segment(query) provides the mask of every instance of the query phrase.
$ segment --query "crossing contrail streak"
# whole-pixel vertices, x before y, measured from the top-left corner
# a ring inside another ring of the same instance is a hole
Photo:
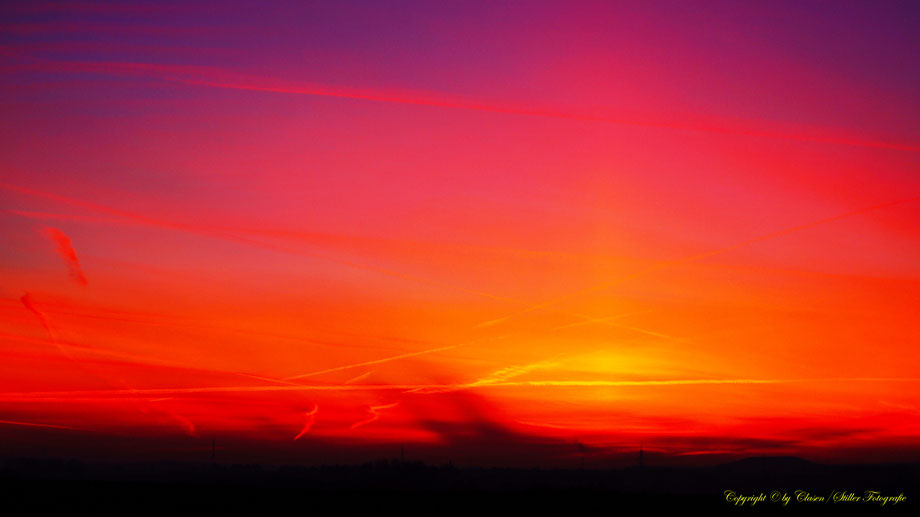
[[[256,239],[238,236],[232,231],[209,228],[171,221],[167,221],[136,214],[119,209],[68,197],[0,182],[0,188],[24,194],[48,199],[114,216],[130,223],[182,231],[254,246],[279,252],[299,255],[331,262],[348,267],[368,271],[432,286],[466,293],[502,302],[524,305],[531,303],[514,298],[497,295],[483,291],[455,285],[428,278],[337,257],[332,257],[326,254],[267,243]],[[592,323],[626,329],[666,339],[670,337],[652,331],[632,326],[626,326],[612,321],[608,318],[595,318],[584,314],[561,311],[554,311]],[[27,217],[47,215],[18,211],[10,212]]]
[[[74,363],[77,367],[90,375],[98,378],[111,386],[120,386],[124,389],[132,389],[122,380],[114,381],[95,369],[92,369],[86,361],[79,361],[67,352],[64,344],[58,339],[45,314],[36,307],[28,293],[21,297],[22,303],[39,318],[50,338],[52,343],[62,355]],[[189,419],[168,408],[158,407],[156,408],[178,423],[185,433],[191,436],[197,436],[196,428],[193,422]],[[85,346],[79,347],[97,354],[101,352],[94,347]],[[141,364],[153,364],[156,360],[146,359],[141,359]],[[139,357],[133,356],[131,360],[138,361]],[[146,412],[142,406],[137,406],[141,411]],[[103,350],[101,354],[107,354]],[[147,404],[152,405],[148,400]]]
[[[98,372],[90,369],[83,363],[67,352],[66,347],[62,345],[55,331],[44,312],[38,309],[29,293],[25,293],[20,299],[23,305],[38,318],[49,337],[51,345],[64,357],[73,363],[79,369],[91,376],[102,380],[108,384],[113,385],[106,376],[102,375]],[[94,347],[85,347],[91,351]]]
[[[468,383],[455,385],[449,388],[441,389],[419,388],[407,391],[413,393],[440,393],[494,385],[506,383],[509,379],[523,375],[531,371],[538,369],[550,368],[558,365],[553,361],[562,354],[558,354],[552,359],[521,365],[513,365],[495,371],[479,379]]]
[[[344,382],[346,385],[355,383],[368,377],[371,375],[372,371],[369,371],[364,373],[350,379]]]
[[[131,354],[108,350],[58,339],[52,340],[46,340],[0,332],[0,338],[32,344],[53,346],[57,348],[69,359],[73,359],[71,355],[64,353],[62,349],[71,349],[109,358],[113,360],[125,361],[138,365],[169,368],[185,369],[191,372],[211,374],[223,374],[249,378],[279,384],[298,386],[299,384],[278,379],[235,371],[212,369],[190,365],[186,363],[146,356]],[[82,364],[89,361],[85,358],[81,358]]]
[[[187,224],[162,221],[118,209],[8,184],[0,182],[0,187],[26,194],[43,197],[131,220],[143,224],[168,228],[242,242],[289,253],[293,252],[338,263],[349,266],[450,289],[455,289],[496,300],[518,303],[526,303],[514,299],[451,285],[425,278],[309,252],[271,245],[257,240],[233,236],[227,232],[200,228]],[[688,263],[724,253],[806,229],[879,209],[915,201],[920,197],[915,197],[862,208],[743,241],[735,244],[680,259],[661,262],[627,276],[530,306],[505,316],[477,324],[474,328],[485,328],[498,325],[513,318],[539,310],[548,310],[553,305],[574,297],[591,293],[680,264]],[[342,366],[290,377],[280,380],[250,376],[276,383],[290,381],[361,366],[368,366],[445,350],[459,345],[452,346],[399,355],[394,357]],[[596,318],[578,313],[561,312],[589,323],[596,323],[625,329],[663,339],[672,340],[676,338],[647,329],[617,323],[607,318]],[[41,318],[49,331],[46,321]]]
[[[329,373],[346,370],[359,367],[381,364],[406,358],[419,356],[456,348],[463,345],[458,344],[425,350],[407,353],[380,359],[353,364],[345,365],[309,373],[292,376],[283,378],[284,381],[290,381],[319,375]]]
[[[513,303],[527,303],[520,300],[444,283],[439,281],[313,252],[269,244],[259,240],[237,236],[227,231],[210,229],[187,224],[160,220],[89,202],[0,182],[0,188],[66,203],[134,221],[141,224],[178,230],[248,244],[281,252],[297,254],[334,262],[342,265],[448,289],[456,290],[495,300]],[[871,211],[916,201],[919,196],[866,207],[746,240],[732,245],[674,260],[663,261],[627,276],[530,306],[505,316],[479,323],[473,328],[485,328],[500,324],[515,317],[539,310],[549,310],[578,318],[588,323],[595,323],[629,330],[664,339],[677,339],[670,336],[643,328],[616,323],[608,318],[595,318],[584,314],[548,309],[553,305],[571,298],[591,293],[677,265],[693,262],[810,228]],[[304,375],[304,377],[338,370],[333,369]]]
[[[503,335],[495,337],[488,337],[476,339],[462,343],[397,355],[380,359],[345,365],[309,373],[292,376],[283,378],[284,381],[288,381],[315,376],[323,374],[346,370],[354,368],[386,363],[412,357],[420,356],[438,352],[462,347],[486,340],[499,340],[508,337]],[[348,385],[361,377],[351,379],[344,385]]]
[[[633,381],[609,380],[584,381],[580,380],[514,381],[499,382],[472,386],[468,384],[398,384],[352,385],[242,386],[95,390],[48,391],[42,392],[12,392],[0,393],[0,401],[58,401],[91,400],[196,394],[280,392],[393,391],[403,391],[416,390],[420,393],[461,388],[477,388],[482,389],[528,387],[635,387],[662,386],[717,385],[825,383],[858,382],[877,383],[920,383],[920,378],[849,377],[845,378],[754,379],[684,379]]]
[[[68,430],[83,431],[93,431],[89,429],[71,427],[67,426],[48,424],[44,424],[18,421],[0,420],[0,424],[12,425],[28,427],[32,427],[47,428]]]

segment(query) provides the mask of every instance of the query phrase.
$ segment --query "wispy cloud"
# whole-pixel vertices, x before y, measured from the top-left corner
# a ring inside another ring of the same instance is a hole
[[[52,340],[52,344],[57,345],[57,337],[49,321],[43,312],[39,310],[33,301],[31,294],[25,293],[20,299],[20,300],[24,307],[34,314],[39,320],[42,326]]]
[[[70,238],[59,229],[51,227],[46,227],[42,232],[47,236],[56,244],[58,253],[65,261],[69,269],[70,277],[79,285],[86,286],[88,282],[76,253],[74,249]]]
[[[293,439],[295,442],[310,431],[315,422],[315,416],[318,412],[318,405],[314,404],[314,408],[311,410],[305,413],[305,423],[302,429]]]
[[[380,419],[380,411],[385,409],[389,409],[397,406],[399,403],[391,403],[393,404],[371,406],[369,407],[370,417],[364,420],[354,423],[350,428],[353,430],[367,425],[376,421]]]

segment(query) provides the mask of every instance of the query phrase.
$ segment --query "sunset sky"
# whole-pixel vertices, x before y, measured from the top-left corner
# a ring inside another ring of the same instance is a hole
[[[316,464],[360,462],[386,456],[469,465],[605,466],[635,463],[639,447],[660,464],[715,462],[755,455],[793,455],[830,462],[920,459],[920,37],[920,9],[915,2],[174,2],[3,2],[0,17],[0,454],[206,461],[214,439],[218,460]]]

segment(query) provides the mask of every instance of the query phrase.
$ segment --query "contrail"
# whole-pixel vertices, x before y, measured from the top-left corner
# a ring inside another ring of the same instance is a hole
[[[188,328],[197,330],[218,331],[225,331],[239,334],[295,341],[299,343],[338,349],[344,347],[365,349],[370,348],[377,350],[382,347],[378,346],[349,343],[316,341],[298,336],[219,325],[211,325],[201,324],[180,316],[165,314],[133,312],[115,312],[105,309],[96,313],[80,312],[67,307],[72,310],[54,310],[49,312],[84,318],[158,326]],[[8,299],[0,298],[0,301],[8,301],[20,304],[21,300]],[[367,336],[348,334],[350,336],[357,336],[363,339],[368,339]],[[78,346],[70,342],[69,346]],[[45,304],[46,310],[49,305]]]
[[[563,380],[551,381],[523,381],[488,384],[492,386],[547,386],[570,387],[641,386],[701,385],[722,384],[776,384],[806,382],[813,382],[818,379],[689,379],[685,380],[662,380],[640,381],[567,381]]]
[[[80,285],[87,286],[88,282],[69,237],[57,228],[48,227],[43,231],[48,237],[56,243],[58,254],[64,259],[68,266],[71,278]]]
[[[78,428],[66,426],[47,424],[34,423],[17,421],[0,420],[0,424],[15,425],[21,426],[32,427],[48,428],[69,430],[82,431],[93,431],[89,429]]]
[[[161,222],[119,210],[65,197],[24,188],[8,184],[0,183],[0,187],[7,188],[16,191],[48,198],[109,213],[121,217],[126,217],[145,224],[150,224],[188,231],[194,231],[194,227],[182,224]],[[280,380],[267,378],[246,374],[241,374],[246,376],[278,383],[289,383],[289,381],[362,366],[368,366],[431,353],[454,348],[461,345],[451,345],[433,349],[409,353],[382,359],[337,367],[324,370],[285,378]],[[517,301],[481,292],[448,285],[442,283],[379,268],[369,267],[349,261],[343,261],[336,259],[332,259],[333,261],[360,268],[367,269],[417,281],[419,280],[442,287],[458,289],[475,294],[505,301]]]
[[[536,369],[547,368],[559,365],[551,359],[518,366],[512,366],[500,369],[488,375],[469,384],[472,387],[484,385],[495,384],[501,383],[529,372]]]
[[[97,204],[0,182],[0,188],[49,199],[133,220],[141,224],[167,228],[248,244],[281,252],[290,253],[326,260],[350,267],[366,270],[449,289],[456,290],[496,300],[512,303],[527,303],[516,299],[443,283],[439,281],[324,255],[270,244],[257,240],[236,236],[226,231],[213,230],[180,223],[161,221]],[[573,297],[605,289],[617,284],[672,266],[699,260],[812,227],[871,211],[900,204],[916,201],[920,196],[867,207],[751,239],[732,245],[676,260],[664,261],[617,280],[549,300],[526,308],[511,314],[477,324],[473,328],[487,328],[501,323],[515,317],[548,307]],[[619,324],[611,321],[607,318],[595,318],[583,314],[560,311],[554,311],[590,322],[622,328],[665,339],[677,339],[667,335],[638,327]]]
[[[478,328],[489,327],[497,325],[515,317],[548,307],[575,297],[603,290],[622,283],[671,267],[689,263],[732,251],[758,243],[861,214],[881,209],[917,201],[920,197],[913,197],[861,208],[830,217],[825,218],[742,241],[731,245],[673,260],[662,261],[625,277],[586,288],[579,291],[554,298],[508,315],[483,322],[475,326]]]
[[[599,323],[605,323],[618,319],[635,313],[624,313],[600,318],[595,318],[588,320],[580,321],[555,327],[549,330],[555,331]]]
[[[647,313],[655,311],[643,311],[639,312],[622,314],[599,318],[595,318],[582,314],[557,311],[561,314],[570,315],[581,319],[581,321],[552,328],[551,331],[556,331],[593,324],[599,324],[632,331],[666,340],[677,342],[690,342],[685,338],[680,338],[657,332],[643,328],[625,324],[615,323],[615,320],[627,316]]]
[[[638,127],[754,137],[772,139],[799,141],[861,147],[878,148],[914,152],[920,152],[918,146],[879,141],[825,136],[787,133],[753,129],[695,125],[677,122],[663,122],[648,120],[627,119],[572,113],[550,110],[503,106],[459,100],[438,100],[430,98],[418,97],[390,96],[384,93],[361,91],[350,92],[325,88],[294,86],[278,86],[191,79],[175,79],[165,78],[165,80],[187,84],[227,89],[331,97],[369,101],[373,101],[502,114],[600,123]]]
[[[418,390],[440,390],[468,386],[465,384],[379,384],[375,385],[344,385],[244,386],[169,388],[52,391],[42,392],[10,392],[0,393],[0,400],[13,401],[65,400],[97,400],[105,398],[170,396],[174,395],[220,393],[328,391],[395,391]],[[508,381],[481,385],[476,388],[533,387],[630,387],[706,385],[762,384],[829,383],[854,382],[883,383],[888,382],[911,383],[920,382],[920,378],[849,377],[845,378],[754,379],[696,379],[629,381],[608,380],[588,381],[563,380],[531,381]]]
[[[80,361],[76,359],[67,352],[57,337],[46,317],[34,304],[30,296],[27,292],[21,299],[22,303],[39,318],[43,326],[49,335],[52,343],[58,350],[63,355],[86,373],[101,380],[111,386],[119,386],[123,389],[132,390],[124,381],[113,382],[106,376],[90,368],[84,361]],[[191,420],[176,413],[166,408],[160,408],[161,411],[169,416],[179,423],[183,430],[190,436],[197,436],[195,427]],[[84,346],[80,347],[96,353],[100,351],[93,347]],[[142,364],[151,364],[152,360],[141,361]],[[141,406],[137,406],[140,411],[145,412]],[[136,361],[138,358],[132,358]],[[105,354],[105,350],[101,353]]]
[[[528,426],[546,428],[562,430],[585,430],[578,427],[567,426],[555,424],[542,423],[538,423],[525,421],[518,421],[516,423]]]
[[[79,344],[59,339],[51,340],[45,340],[0,332],[0,339],[6,339],[33,344],[55,346],[70,359],[74,360],[70,355],[63,352],[62,348],[69,348],[107,357],[117,360],[129,362],[139,365],[183,369],[194,373],[223,374],[244,377],[284,385],[299,386],[299,384],[278,379],[239,372],[204,368],[170,360],[106,350],[92,346]],[[86,363],[87,359],[83,358],[81,362]]]
[[[370,406],[369,411],[372,415],[367,419],[357,422],[349,428],[353,430],[358,428],[369,424],[379,420],[380,416],[379,411],[385,409],[396,407],[399,403],[394,403],[386,405]]]
[[[304,256],[332,262],[344,266],[363,270],[474,295],[498,301],[517,304],[526,304],[531,303],[509,297],[496,295],[491,293],[445,283],[432,279],[326,255],[319,253],[270,244],[259,240],[238,236],[227,230],[218,230],[181,223],[159,220],[113,208],[59,195],[26,188],[0,182],[0,187],[20,193],[44,198],[116,216],[138,224],[177,230],[254,246],[274,251]],[[578,318],[590,323],[602,324],[619,328],[623,328],[659,337],[668,338],[662,334],[635,327],[629,327],[609,321],[608,318],[595,318],[583,314],[557,311],[562,314]],[[20,216],[28,213],[22,212],[13,212]]]
[[[445,283],[432,279],[337,257],[317,252],[283,246],[248,237],[241,236],[231,230],[217,229],[157,219],[106,206],[77,199],[0,182],[0,188],[23,194],[44,198],[110,215],[141,225],[176,230],[253,246],[278,252],[298,255],[331,262],[348,267],[372,272],[442,288],[454,290],[505,302],[515,302],[515,300],[485,292]],[[18,211],[7,211],[15,214],[29,217],[33,213]]]
[[[360,367],[386,363],[406,358],[424,355],[457,348],[470,345],[477,342],[487,340],[498,340],[503,339],[508,336],[503,335],[495,337],[485,337],[476,339],[462,343],[402,354],[385,358],[331,368],[315,372],[288,377],[282,379],[288,381],[339,371]]]
[[[364,373],[350,379],[344,382],[343,384],[348,385],[364,379],[370,376],[372,372],[373,371],[369,371]]]
[[[283,378],[282,380],[288,381],[310,377],[328,373],[360,367],[385,363],[401,359],[429,354],[437,352],[456,348],[463,345],[458,344],[403,354],[386,358],[336,367],[314,372],[287,377]]]
[[[44,313],[37,308],[32,299],[30,293],[25,293],[20,299],[23,305],[38,318],[49,337],[51,344],[66,358],[85,373],[93,377],[95,377],[111,385],[105,377],[87,369],[85,365],[68,353],[65,348],[60,342],[55,331]],[[88,350],[92,347],[86,347]]]
[[[382,244],[407,248],[411,248],[429,245],[453,250],[460,249],[464,250],[471,249],[482,252],[514,254],[539,257],[552,256],[581,259],[603,257],[597,254],[523,248],[516,248],[444,241],[433,241],[352,235],[276,229],[238,227],[231,230],[239,233],[302,243],[317,246],[330,246],[330,243],[341,243]],[[142,224],[118,217],[107,217],[54,212],[46,212],[11,209],[0,209],[0,213],[4,213],[37,220],[73,221],[88,223],[123,225]]]
[[[70,355],[60,343],[47,318],[34,304],[31,299],[30,295],[26,292],[21,298],[23,305],[38,317],[49,336],[51,342],[58,351],[75,365],[79,369],[91,376],[99,379],[111,386],[119,386],[123,389],[132,389],[125,383],[111,382],[106,376],[94,371],[82,362]]]
[[[683,452],[676,454],[679,456],[694,456],[699,455],[722,454],[735,454],[747,452],[743,450],[726,450],[709,450],[693,451]]]
[[[43,327],[51,339],[52,344],[58,347],[57,338],[55,333],[43,312],[42,312],[35,306],[29,293],[25,293],[20,299],[23,305],[38,318]]]
[[[489,374],[484,377],[468,383],[455,385],[449,388],[441,389],[434,389],[422,388],[410,390],[407,392],[422,393],[440,393],[493,385],[503,384],[509,379],[522,375],[536,369],[552,367],[558,365],[551,359],[523,365],[511,366],[497,370]],[[561,354],[557,354],[554,358],[558,358]]]
[[[315,416],[318,411],[318,405],[314,403],[314,407],[312,410],[305,413],[306,419],[304,426],[300,432],[293,438],[293,441],[296,441],[310,431],[315,421]]]
[[[127,225],[134,224],[119,217],[108,217],[80,215],[60,213],[43,212],[10,209],[0,209],[0,213],[11,214],[26,218],[41,220],[69,221],[110,224],[116,225],[121,224]]]
[[[278,82],[270,83],[265,79],[233,75],[213,67],[125,62],[61,61],[21,55],[34,63],[30,66],[42,66],[54,69],[120,76],[142,76],[187,85],[246,91],[327,97],[489,113],[609,124],[625,126],[753,137],[916,152],[920,152],[920,146],[864,139],[782,132],[739,127],[709,126],[688,123],[617,118],[608,116],[573,113],[555,110],[493,104],[450,97],[444,94],[413,91],[401,94],[379,90],[336,88],[332,87]]]

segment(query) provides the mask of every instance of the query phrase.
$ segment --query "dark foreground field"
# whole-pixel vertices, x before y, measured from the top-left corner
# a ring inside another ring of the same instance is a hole
[[[920,464],[904,464],[828,466],[793,458],[753,458],[714,467],[698,468],[630,468],[613,470],[460,468],[391,461],[383,461],[359,466],[283,467],[265,468],[253,465],[154,463],[120,463],[94,464],[64,460],[34,459],[6,459],[0,469],[0,515],[198,515],[202,514],[303,515],[457,515],[672,515],[701,510],[706,514],[734,515],[795,514],[824,515],[915,514],[920,480]],[[726,490],[751,499],[739,504],[727,500]],[[865,501],[866,490],[879,493],[879,497],[907,498]],[[807,491],[811,500],[798,500],[797,491]],[[782,501],[782,494],[790,496],[785,506]],[[761,493],[765,500],[755,501]]]

